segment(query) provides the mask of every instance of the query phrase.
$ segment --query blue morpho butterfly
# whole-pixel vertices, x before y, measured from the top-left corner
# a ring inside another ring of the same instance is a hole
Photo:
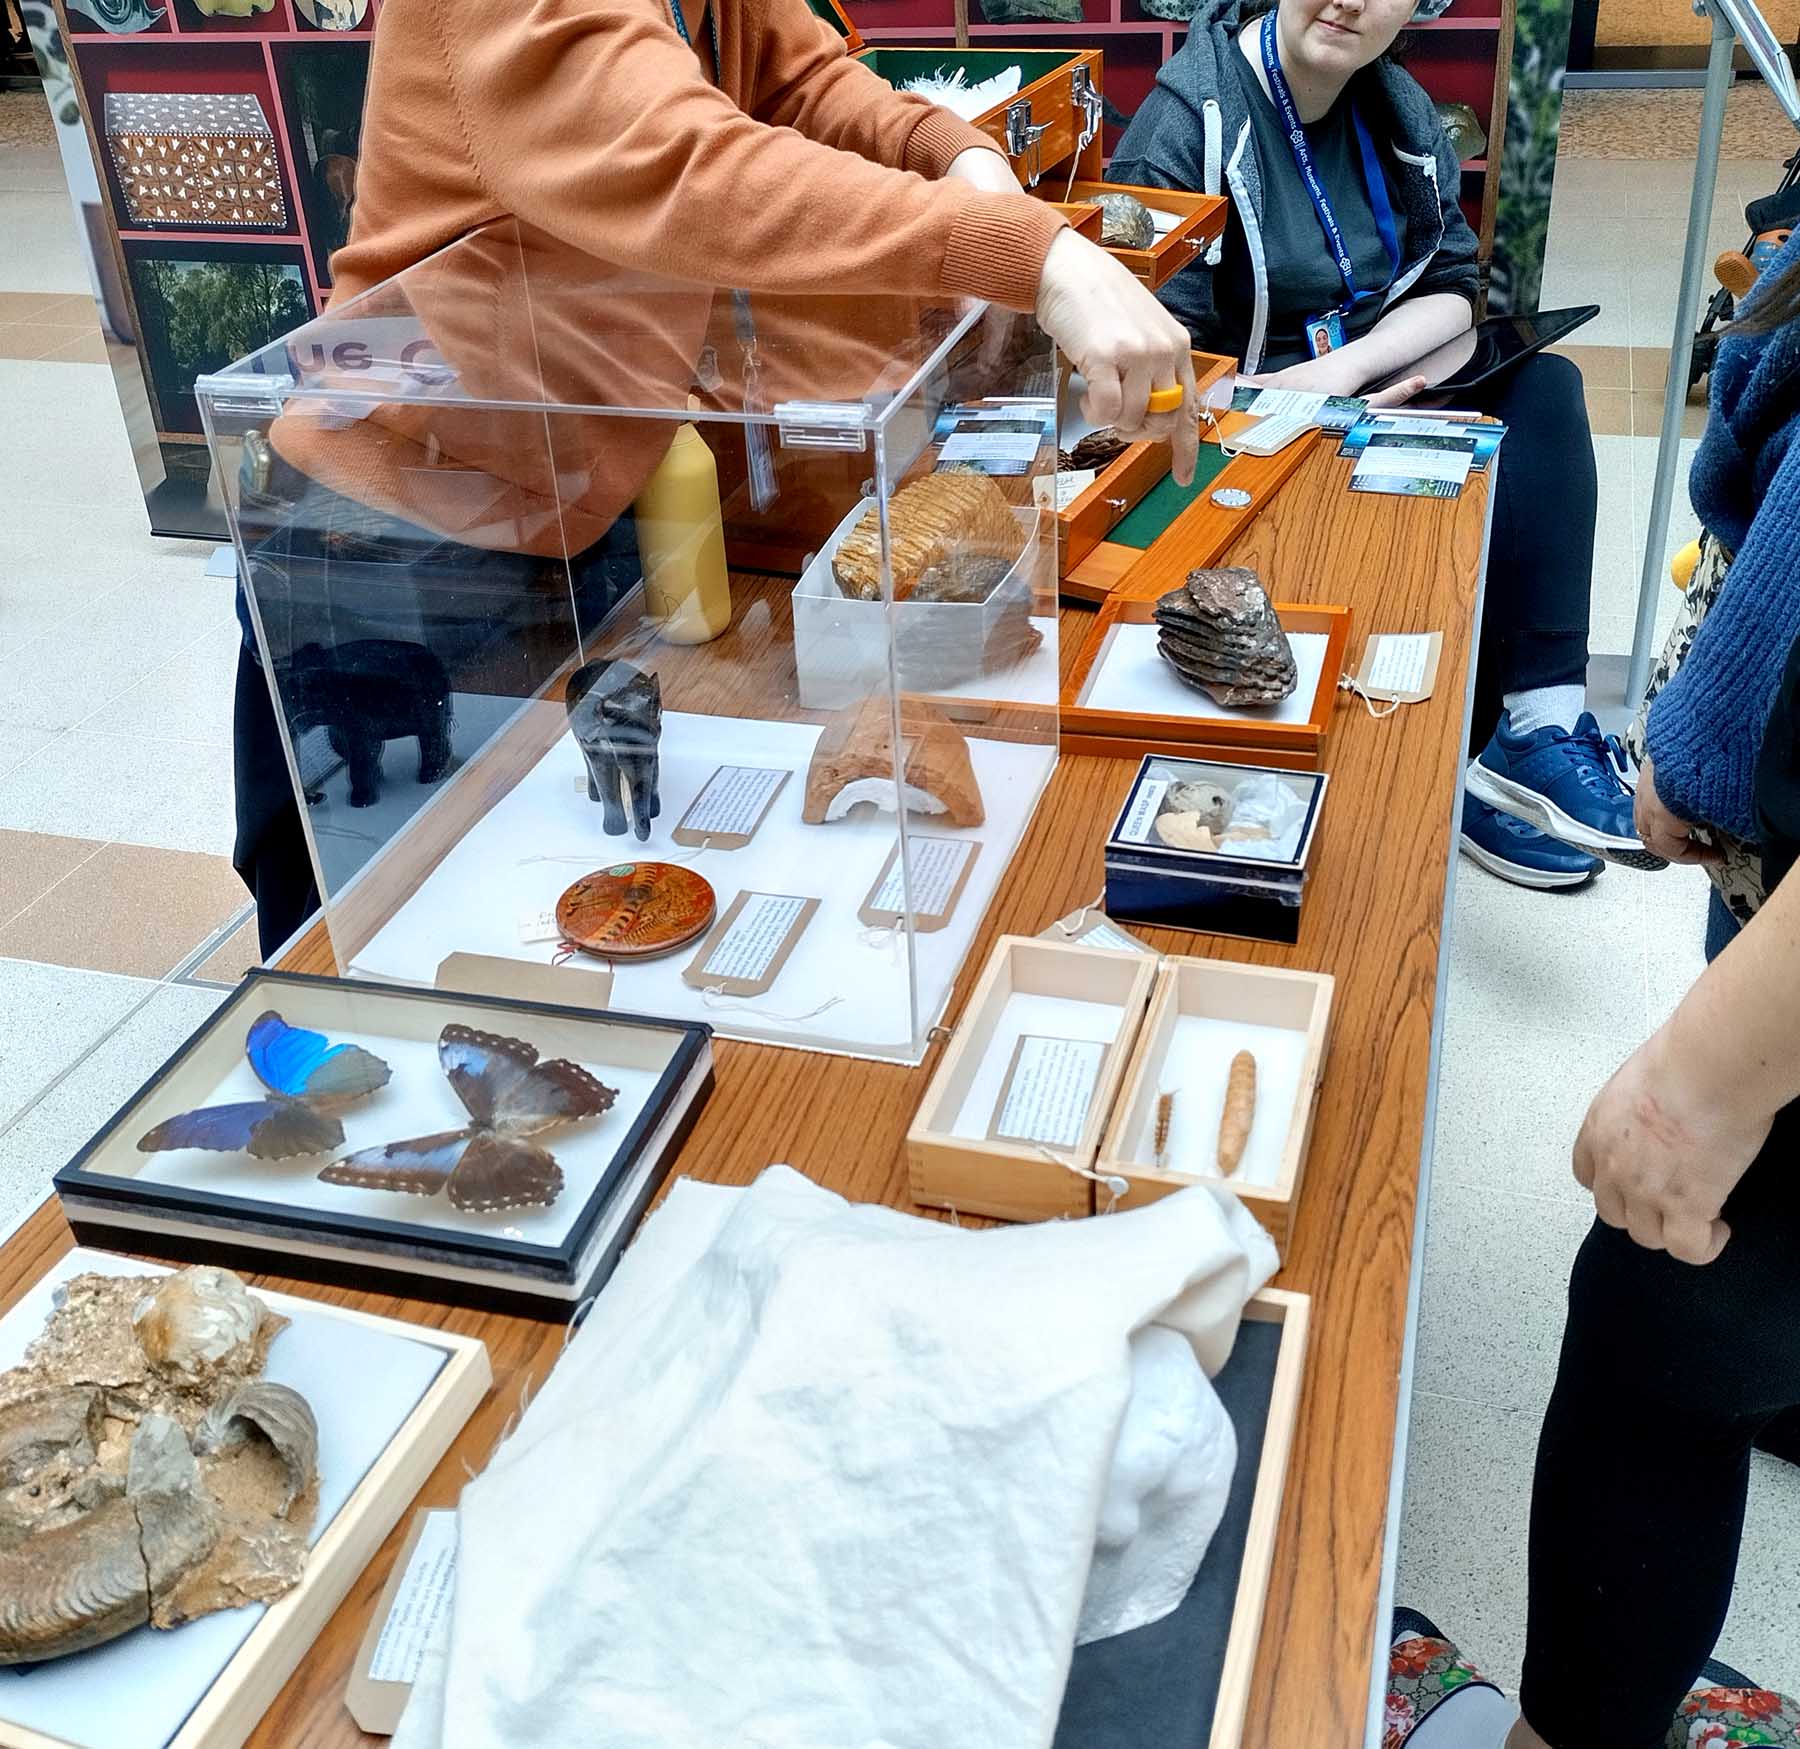
[[[466,1127],[356,1152],[327,1166],[318,1176],[324,1182],[431,1196],[443,1189],[453,1207],[463,1212],[490,1212],[519,1207],[551,1206],[563,1187],[563,1173],[550,1153],[526,1139],[555,1126],[608,1111],[618,1095],[578,1065],[562,1058],[540,1063],[536,1049],[527,1043],[451,1023],[440,1033],[439,1056],[445,1075],[472,1120]]]
[[[342,1143],[345,1134],[338,1113],[387,1084],[392,1074],[388,1064],[357,1045],[331,1043],[323,1034],[289,1025],[275,1011],[266,1011],[251,1025],[246,1040],[246,1057],[271,1096],[265,1099],[200,1108],[165,1120],[139,1139],[138,1150],[148,1153],[184,1149],[248,1153],[258,1159],[279,1160],[323,1152]]]

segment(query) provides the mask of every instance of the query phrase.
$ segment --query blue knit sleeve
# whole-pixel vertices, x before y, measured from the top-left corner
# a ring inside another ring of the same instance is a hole
[[[1800,632],[1800,442],[1790,444],[1730,568],[1723,590],[1695,637],[1686,661],[1654,702],[1647,723],[1646,742],[1659,796],[1675,814],[1693,823],[1717,826],[1748,842],[1755,838],[1754,777],[1764,728],[1788,655]]]

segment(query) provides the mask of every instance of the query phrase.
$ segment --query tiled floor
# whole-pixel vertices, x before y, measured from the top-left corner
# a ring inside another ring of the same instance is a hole
[[[8,503],[0,524],[0,1232],[42,1197],[49,1174],[220,995],[184,979],[199,975],[228,984],[255,951],[240,931],[221,947],[249,910],[231,863],[229,711],[236,638],[229,582],[205,575],[210,546],[151,538],[55,152],[26,106],[43,104],[35,92],[0,97],[0,403],[9,408]],[[119,1038],[106,1037],[128,1014],[134,1017]]]
[[[206,548],[152,540],[144,531],[130,447],[97,337],[53,152],[31,143],[0,150],[0,404],[24,414],[27,437],[8,446],[9,500],[0,524],[0,1229],[37,1202],[51,1172],[219,997],[256,951],[231,870],[229,709],[233,643],[229,584],[205,575]],[[1576,896],[1523,894],[1464,864],[1459,870],[1402,1566],[1402,1597],[1438,1614],[1503,1681],[1516,1681],[1523,1620],[1524,1521],[1536,1420],[1554,1362],[1562,1281],[1587,1217],[1566,1160],[1584,1105],[1616,1062],[1666,1013],[1698,968],[1702,894],[1694,877],[1611,872]],[[1681,162],[1566,159],[1559,169],[1545,305],[1600,302],[1604,312],[1568,348],[1586,372],[1602,480],[1593,623],[1595,651],[1622,654],[1630,644],[1688,194]],[[1800,1690],[1800,1643],[1791,1575],[1800,1556],[1800,1474],[1759,1466],[1743,1580],[1722,1651],[1767,1680]],[[1734,156],[1721,168],[1714,244],[1740,247],[1742,202],[1773,187],[1778,166]],[[0,95],[0,142],[34,138],[25,98]],[[1498,1149],[1495,1116],[1526,1099],[1530,1118]],[[1695,532],[1682,490],[1670,549]],[[1662,588],[1657,613],[1665,625],[1678,598]]]
[[[1705,880],[1687,871],[1638,876],[1616,868],[1577,895],[1532,895],[1485,878],[1464,862],[1457,882],[1398,1596],[1438,1620],[1499,1682],[1516,1686],[1524,1644],[1526,1519],[1539,1419],[1555,1369],[1568,1267],[1592,1209],[1568,1171],[1571,1145],[1588,1101],[1622,1059],[1670,1010],[1701,967]],[[1558,169],[1543,293],[1544,308],[1598,302],[1603,315],[1571,337],[1587,383],[1602,486],[1594,579],[1593,650],[1618,654],[1630,648],[1686,223],[1691,161],[1571,157],[1567,141]],[[1758,1458],[1738,1589],[1719,1654],[1765,1683],[1800,1693],[1800,1470]],[[1743,247],[1743,204],[1777,185],[1779,162],[1731,157],[1720,166],[1710,250]],[[1689,408],[1669,550],[1697,532],[1684,484],[1704,411]],[[1574,143],[1604,144],[1634,123],[1605,126],[1604,93],[1586,93]],[[1679,597],[1665,586],[1658,596],[1658,627],[1666,629]],[[1763,101],[1753,88],[1733,94],[1733,109]],[[1679,103],[1675,126],[1695,127]],[[1733,138],[1761,137],[1744,124]]]

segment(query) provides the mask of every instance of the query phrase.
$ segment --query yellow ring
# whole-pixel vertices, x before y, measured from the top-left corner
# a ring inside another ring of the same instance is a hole
[[[1147,396],[1146,411],[1152,414],[1172,413],[1180,408],[1184,398],[1185,390],[1180,384],[1154,389]]]

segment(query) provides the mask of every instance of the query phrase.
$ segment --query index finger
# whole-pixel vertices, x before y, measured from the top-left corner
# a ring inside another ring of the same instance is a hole
[[[1171,472],[1177,484],[1184,487],[1192,482],[1197,466],[1200,410],[1191,353],[1184,344],[1180,352],[1179,377],[1184,393],[1184,399],[1171,440],[1172,465]]]

